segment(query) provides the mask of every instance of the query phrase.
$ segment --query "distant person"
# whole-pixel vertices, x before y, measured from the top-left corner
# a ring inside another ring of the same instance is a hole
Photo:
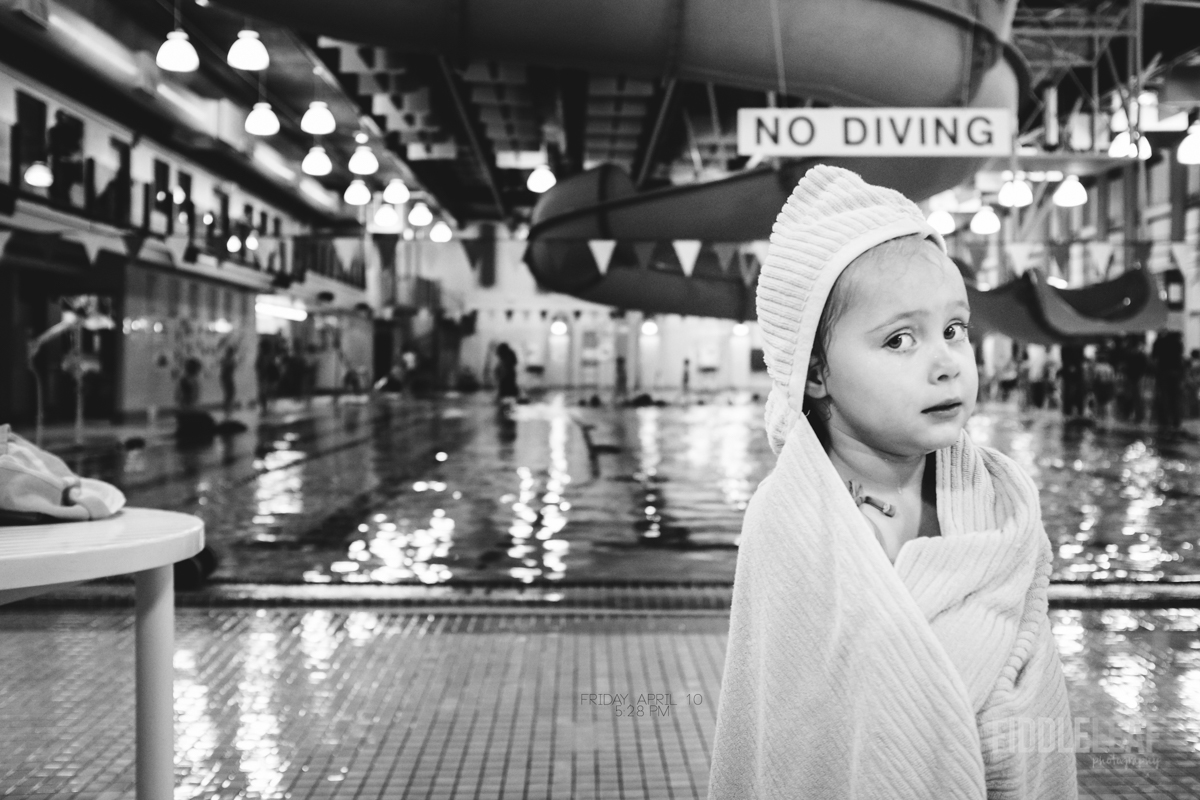
[[[1192,349],[1185,367],[1185,415],[1189,418],[1195,418],[1200,415],[1200,349]]]
[[[682,391],[684,395],[688,394],[690,386],[690,359],[685,358],[683,361],[682,384]]]
[[[177,422],[176,437],[179,442],[185,444],[203,443],[211,440],[215,437],[216,423],[212,416],[198,407],[201,394],[200,376],[203,370],[203,363],[194,356],[186,359],[176,386],[176,418]]]
[[[222,391],[224,415],[227,419],[231,417],[236,398],[236,373],[239,361],[237,345],[229,342],[223,349],[219,365],[219,380]]]
[[[1033,407],[1041,409],[1046,406],[1047,394],[1047,351],[1043,345],[1031,344],[1026,347],[1028,391],[1028,403]]]
[[[1121,365],[1121,382],[1123,389],[1121,404],[1122,416],[1129,421],[1140,423],[1146,418],[1146,407],[1143,388],[1143,381],[1150,369],[1149,358],[1144,349],[1144,340],[1142,336],[1130,336],[1125,345],[1125,349]]]
[[[1151,354],[1154,373],[1155,391],[1155,419],[1158,426],[1169,429],[1178,429],[1182,423],[1182,399],[1184,372],[1184,348],[1181,335],[1175,331],[1163,331],[1156,337]]]
[[[1095,416],[1099,419],[1108,419],[1112,402],[1115,396],[1116,378],[1116,372],[1111,363],[1112,355],[1110,351],[1104,350],[1097,353],[1090,382],[1094,402]]]
[[[517,369],[518,359],[514,350],[506,343],[500,343],[496,348],[497,363],[495,369],[495,375],[497,382],[497,398],[501,403],[514,403],[519,397],[519,389],[517,381]]]
[[[624,356],[617,356],[615,362],[614,393],[618,401],[624,400],[628,392],[628,381],[626,359]]]
[[[1082,344],[1071,343],[1062,345],[1061,352],[1061,382],[1062,410],[1064,417],[1077,417],[1083,415],[1086,401],[1085,366],[1084,348]]]
[[[255,361],[255,371],[258,388],[258,398],[261,412],[265,414],[270,411],[270,403],[276,394],[281,377],[281,371],[278,359],[269,339],[263,337],[259,342],[258,351]]]

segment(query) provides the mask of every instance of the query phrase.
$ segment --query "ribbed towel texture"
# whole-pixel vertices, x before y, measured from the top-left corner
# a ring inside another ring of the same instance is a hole
[[[1042,524],[1036,487],[1015,463],[995,450],[973,444],[964,430],[956,444],[936,452],[937,505],[942,536],[909,540],[891,564],[803,416],[790,430],[774,471],[761,484],[748,507],[741,536],[710,780],[710,800],[785,798],[923,800],[962,798],[1070,800],[1077,797],[1075,758],[1068,745],[1046,753],[1020,746],[1013,721],[1047,722],[1063,732],[1072,730],[1065,681],[1046,613],[1051,549]]]

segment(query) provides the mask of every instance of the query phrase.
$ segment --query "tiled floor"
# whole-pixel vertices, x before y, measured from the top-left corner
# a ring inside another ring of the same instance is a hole
[[[575,609],[560,613],[478,615],[325,608],[180,609],[177,620],[176,693],[176,800],[469,798],[704,798],[727,626],[726,616],[620,615]],[[131,800],[133,783],[132,620],[128,611],[0,610],[0,796],[36,800]],[[1052,613],[1077,718],[1093,718],[1134,733],[1152,727],[1152,752],[1078,754],[1083,798],[1195,798],[1200,790],[1200,611],[1058,611]],[[619,695],[629,696],[616,705],[594,705],[591,696]]]

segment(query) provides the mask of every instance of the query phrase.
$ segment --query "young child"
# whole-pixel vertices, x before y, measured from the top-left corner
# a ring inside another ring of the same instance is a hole
[[[734,798],[938,798],[1076,798],[1073,730],[1065,682],[1046,611],[1051,549],[1042,524],[1036,487],[1017,465],[999,452],[973,444],[963,428],[974,407],[978,377],[968,333],[970,311],[962,278],[917,207],[897,192],[869,185],[847,170],[817,165],[800,181],[775,224],[756,299],[771,387],[765,423],[778,462],[747,508],[740,544],[710,780],[711,800]]]

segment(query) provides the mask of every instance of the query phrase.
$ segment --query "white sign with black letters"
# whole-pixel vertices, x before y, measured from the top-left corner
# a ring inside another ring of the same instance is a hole
[[[738,113],[738,154],[744,156],[944,156],[961,157],[1010,155],[1012,145],[1013,113],[1006,109],[919,108],[741,108]]]

